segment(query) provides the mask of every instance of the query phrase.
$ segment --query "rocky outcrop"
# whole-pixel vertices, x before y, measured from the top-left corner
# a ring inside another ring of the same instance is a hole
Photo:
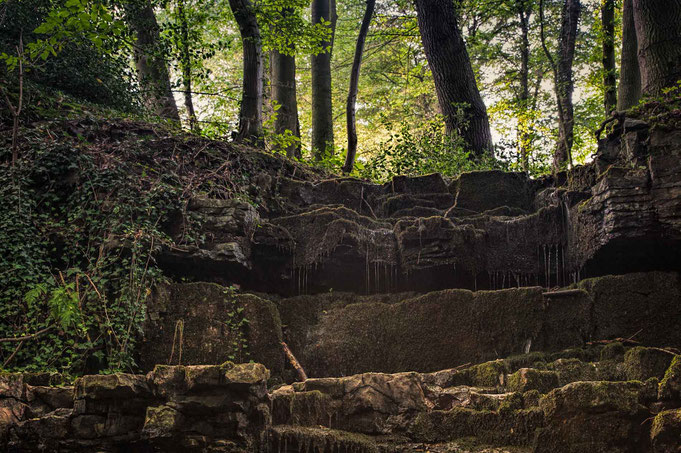
[[[159,287],[148,307],[145,337],[140,350],[140,364],[150,371],[156,363],[218,364],[228,360],[250,359],[265,364],[278,381],[293,381],[296,375],[286,364],[281,342],[285,340],[310,377],[343,376],[372,371],[392,373],[406,371],[428,372],[535,351],[555,351],[584,345],[588,341],[631,337],[650,346],[681,348],[681,331],[677,328],[681,314],[681,279],[677,273],[652,272],[586,279],[570,289],[549,292],[537,286],[494,291],[444,290],[420,295],[412,293],[394,293],[365,296],[349,293],[331,293],[283,298],[245,294],[211,283],[176,284]],[[658,377],[668,366],[667,353],[649,353],[650,366],[657,365]],[[628,379],[640,379],[632,366]]]
[[[40,387],[43,396],[39,400],[34,397],[37,388],[27,383],[32,379],[20,374],[0,375],[0,399],[11,412],[2,412],[0,423],[0,447],[9,452],[56,451],[64,452],[121,451],[211,451],[234,452],[257,451],[262,447],[262,434],[270,422],[270,405],[266,387],[269,372],[264,366],[254,363],[236,365],[228,363],[220,366],[158,366],[146,376],[126,374],[85,376],[76,380],[74,387]],[[51,401],[51,405],[45,406],[44,401]]]
[[[199,366],[158,366],[146,376],[125,374],[81,377],[73,387],[39,386],[34,375],[0,374],[0,434],[0,447],[8,451],[217,452],[399,452],[403,451],[462,452],[562,452],[606,451],[616,453],[674,452],[678,445],[680,399],[673,389],[680,358],[664,350],[611,343],[545,354],[534,353],[429,373],[365,373],[345,377],[313,378],[276,388],[268,393],[265,385],[270,373],[258,363]],[[628,380],[633,369],[638,380]],[[662,362],[670,365],[660,373]]]

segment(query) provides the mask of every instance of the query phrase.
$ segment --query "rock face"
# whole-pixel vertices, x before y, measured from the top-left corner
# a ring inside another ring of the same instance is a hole
[[[4,405],[0,422],[0,447],[9,452],[49,451],[72,452],[107,451],[132,451],[136,452],[159,451],[216,451],[229,452],[258,451],[262,446],[262,434],[270,422],[270,399],[265,385],[270,373],[264,366],[254,363],[235,365],[228,363],[221,366],[159,366],[146,376],[125,374],[85,376],[77,380],[74,387],[41,387],[42,399],[35,399],[36,388],[29,384],[31,378],[20,374],[0,375],[1,386],[0,399]],[[45,407],[44,400],[52,401],[52,405]]]
[[[346,290],[362,294],[407,291],[423,292],[449,288],[496,289],[523,286],[563,287],[587,277],[655,270],[681,271],[678,255],[681,250],[681,131],[650,127],[640,121],[635,124],[625,122],[601,143],[594,162],[553,178],[531,180],[525,174],[494,171],[466,173],[451,182],[436,174],[418,177],[398,177],[383,186],[350,178],[320,180],[318,175],[281,168],[275,175],[269,166],[253,176],[253,193],[257,208],[244,201],[197,199],[189,203],[189,215],[201,220],[207,239],[202,245],[181,251],[167,251],[159,259],[174,274],[225,283],[238,283],[244,288],[286,296]]]
[[[270,373],[259,363],[202,366],[158,366],[146,376],[124,374],[78,378],[74,387],[40,386],[33,375],[10,374],[0,375],[1,428],[0,447],[3,451],[220,452],[403,452],[412,451],[453,452],[560,452],[677,452],[679,446],[681,398],[667,390],[675,378],[680,356],[669,356],[671,363],[660,384],[658,366],[648,366],[665,351],[613,343],[543,354],[535,353],[430,373],[367,373],[344,377],[313,378],[280,387],[268,393],[265,385]],[[633,366],[640,380],[626,380]]]
[[[681,348],[681,334],[677,321],[681,318],[681,277],[676,273],[651,272],[585,279],[570,290],[549,292],[537,286],[494,291],[444,290],[425,294],[399,293],[362,296],[349,293],[332,293],[268,299],[248,294],[235,294],[223,287],[210,283],[175,284],[158,288],[149,307],[145,338],[140,353],[142,367],[151,370],[156,363],[178,363],[181,348],[183,364],[218,364],[228,360],[248,358],[265,364],[277,381],[291,381],[296,377],[286,363],[280,341],[285,340],[310,377],[343,376],[372,371],[390,373],[408,371],[429,372],[534,351],[555,351],[578,346],[593,340],[633,337],[650,346]],[[647,358],[660,379],[670,360],[667,353],[659,352]],[[180,349],[178,321],[183,327],[184,341]],[[629,379],[639,379],[637,370],[632,366]]]

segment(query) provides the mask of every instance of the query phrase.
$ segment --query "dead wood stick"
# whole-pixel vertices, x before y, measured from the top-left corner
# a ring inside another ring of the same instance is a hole
[[[291,364],[298,374],[300,381],[304,381],[307,380],[307,376],[304,370],[286,343],[282,341],[281,343],[284,350],[286,356]]]
[[[580,289],[571,289],[567,290],[564,290],[545,292],[542,295],[546,297],[568,297],[570,296],[582,294],[584,291]]]
[[[54,326],[50,326],[43,329],[33,334],[21,337],[0,338],[0,343],[9,342],[20,342],[37,338],[41,336],[54,328]]]

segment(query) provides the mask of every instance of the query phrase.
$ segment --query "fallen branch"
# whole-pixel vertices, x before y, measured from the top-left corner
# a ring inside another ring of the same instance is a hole
[[[304,381],[307,380],[307,376],[304,370],[286,343],[282,341],[281,344],[284,350],[286,356],[291,364],[298,374],[300,381]]]
[[[0,338],[0,343],[13,342],[21,342],[37,338],[43,335],[48,332],[54,328],[54,326],[50,326],[43,329],[33,334],[21,337],[16,337]]]
[[[579,289],[572,289],[568,290],[564,290],[545,292],[542,295],[545,297],[566,297],[583,294],[584,292],[583,290]]]

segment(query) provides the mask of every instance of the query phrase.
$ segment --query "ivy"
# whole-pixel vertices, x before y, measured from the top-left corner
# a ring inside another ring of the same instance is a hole
[[[130,177],[138,172],[141,159],[138,155],[128,164],[107,165],[106,157],[92,152],[92,144],[82,141],[77,149],[65,145],[35,146],[32,154],[22,161],[16,172],[0,171],[0,192],[6,207],[0,215],[0,337],[21,337],[53,326],[51,331],[36,341],[25,341],[6,367],[15,370],[51,370],[73,375],[85,372],[135,370],[134,350],[145,315],[145,302],[151,287],[163,276],[153,257],[163,245],[173,241],[162,231],[171,214],[183,209],[179,184],[170,176],[150,176],[142,169],[140,178]],[[5,362],[14,351],[14,343],[0,345],[0,364]]]

